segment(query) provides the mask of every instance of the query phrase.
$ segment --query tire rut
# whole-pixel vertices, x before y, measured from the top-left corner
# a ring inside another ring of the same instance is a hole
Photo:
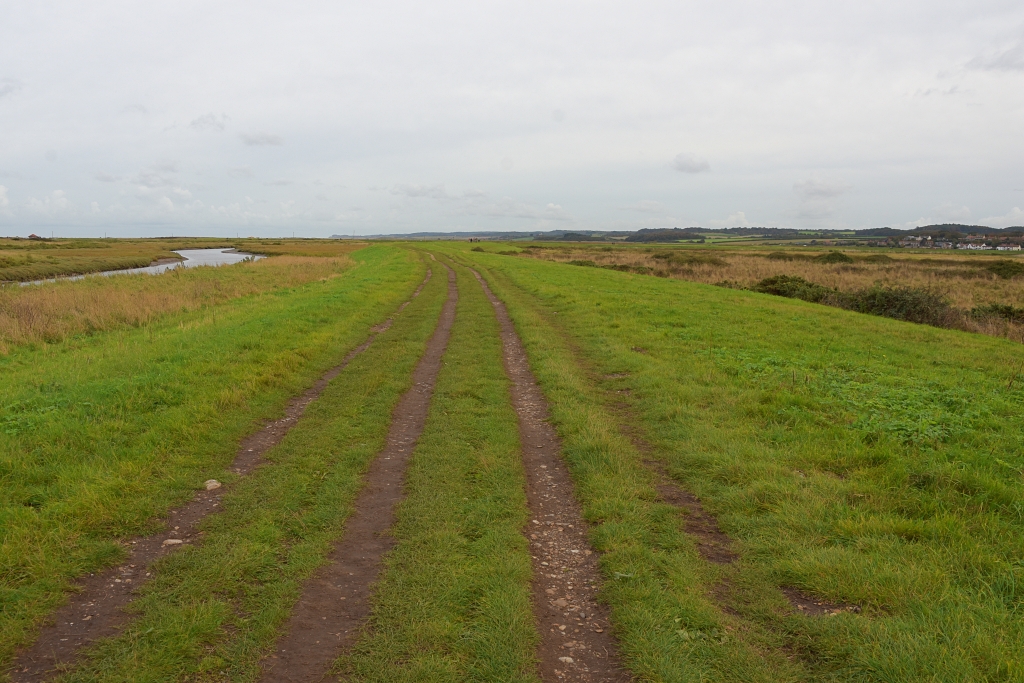
[[[84,649],[95,640],[114,636],[134,618],[122,609],[133,600],[138,590],[150,577],[149,568],[154,562],[180,548],[202,540],[197,524],[208,515],[217,512],[225,489],[218,483],[210,483],[211,488],[199,491],[190,502],[169,512],[165,522],[168,530],[127,541],[128,557],[119,565],[99,573],[88,575],[77,582],[78,591],[53,613],[35,641],[15,657],[9,670],[11,683],[37,683],[73,667]],[[372,328],[366,340],[347,354],[341,362],[327,372],[305,392],[291,399],[284,411],[284,416],[268,423],[261,429],[242,440],[236,455],[228,469],[239,476],[245,476],[263,463],[263,455],[279,443],[300,418],[308,407],[353,359],[365,351],[379,335],[389,329],[395,316],[403,311],[420,293],[432,276],[432,270],[428,269],[427,275],[407,301],[386,321]]]
[[[581,683],[624,683],[633,679],[621,664],[616,640],[611,629],[608,608],[596,600],[600,579],[597,554],[590,547],[587,530],[568,470],[560,455],[560,442],[550,422],[547,403],[530,368],[523,346],[503,304],[476,271],[472,270],[494,308],[501,328],[505,369],[511,381],[512,404],[518,416],[531,520],[525,532],[530,546],[533,569],[532,599],[535,618],[541,641],[537,652],[539,677],[546,682],[577,681]]]
[[[354,644],[370,613],[371,588],[380,571],[383,557],[396,543],[387,532],[393,524],[395,508],[403,496],[402,488],[407,464],[424,427],[433,391],[454,320],[458,295],[454,271],[445,266],[448,272],[448,295],[435,330],[412,376],[413,385],[400,399],[394,411],[385,446],[369,466],[363,488],[355,500],[352,513],[345,524],[343,535],[329,556],[328,562],[307,581],[272,655],[263,662],[263,683],[324,681],[334,660]]]

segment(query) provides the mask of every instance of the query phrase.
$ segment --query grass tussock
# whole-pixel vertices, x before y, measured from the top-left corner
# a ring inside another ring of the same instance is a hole
[[[284,287],[291,287],[337,275],[353,263],[347,255],[325,258],[283,256],[216,268],[176,269],[156,276],[146,274],[87,278],[79,281],[48,283],[30,286],[9,286],[0,288],[0,354],[6,354],[14,347],[29,343],[53,343],[75,335],[117,328],[140,326],[171,312],[192,310],[239,297]]]

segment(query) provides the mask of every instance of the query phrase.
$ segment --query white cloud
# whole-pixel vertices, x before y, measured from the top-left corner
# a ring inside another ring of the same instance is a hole
[[[8,191],[8,188],[0,184],[0,209],[4,209],[10,205],[10,201],[7,195]]]
[[[238,166],[227,169],[227,175],[234,178],[254,178],[254,173],[250,166]]]
[[[222,114],[219,117],[212,113],[208,113],[195,119],[190,122],[189,127],[198,131],[211,131],[222,132],[225,128],[226,124],[229,119],[226,115]]]
[[[751,224],[746,217],[744,211],[738,211],[731,214],[724,220],[712,220],[708,222],[711,227],[723,228],[734,227],[751,227]]]
[[[1024,71],[1024,41],[1020,41],[1017,45],[995,53],[976,57],[966,64],[969,68],[994,71]]]
[[[17,80],[9,78],[0,79],[0,99],[11,95],[21,89],[23,86],[21,82]]]
[[[243,143],[248,146],[279,146],[283,144],[283,138],[278,135],[260,132],[248,134],[241,134],[240,137]]]
[[[401,195],[414,198],[428,197],[435,199],[449,199],[444,184],[431,185],[407,184],[400,184],[392,187],[390,192],[395,195]]]
[[[97,172],[93,175],[95,179],[101,182],[110,183],[118,181],[119,179],[118,177],[108,173],[102,172]]]
[[[685,173],[693,174],[706,172],[710,172],[710,166],[708,161],[697,157],[689,153],[679,153],[674,158],[672,162],[672,167],[676,170]]]
[[[980,223],[987,226],[1000,228],[1011,227],[1024,226],[1024,210],[1018,207],[1013,207],[1007,214],[1000,216],[992,216],[981,220]]]
[[[804,201],[832,199],[838,197],[847,192],[851,188],[848,184],[840,182],[832,182],[812,179],[801,182],[794,183],[793,188],[794,192]]]

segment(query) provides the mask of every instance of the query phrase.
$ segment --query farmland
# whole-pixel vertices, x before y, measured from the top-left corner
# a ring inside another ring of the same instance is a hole
[[[152,260],[184,246],[230,246],[271,256],[259,262],[151,276],[125,276],[0,289],[0,668],[12,681],[287,681],[285,644],[299,639],[327,672],[349,681],[1024,681],[1024,431],[1024,353],[1013,321],[949,330],[751,290],[767,277],[795,276],[842,293],[882,286],[935,290],[960,312],[994,304],[1024,307],[1021,278],[985,268],[995,259],[852,255],[851,262],[824,262],[825,251],[704,248],[442,243],[347,243],[305,240],[107,241],[111,255]],[[401,485],[381,555],[336,593],[347,541],[366,514],[388,460]],[[34,655],[36,643],[78,637],[83,620],[108,624],[53,662]],[[98,588],[126,582],[125,605],[105,612]],[[311,594],[327,606],[317,631],[301,619]],[[272,425],[277,433],[244,468],[248,445]],[[561,494],[541,500],[535,488],[552,472]],[[176,522],[201,495],[208,506],[194,522]],[[529,429],[540,422],[554,427],[550,437]],[[289,407],[299,395],[309,396],[301,412]]]

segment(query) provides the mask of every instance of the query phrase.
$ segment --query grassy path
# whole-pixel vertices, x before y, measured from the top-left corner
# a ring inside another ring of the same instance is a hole
[[[409,295],[426,271],[415,257],[394,248],[373,248],[360,253],[354,267],[340,277],[164,319],[146,328],[108,333],[39,349],[23,349],[1,359],[0,402],[4,409],[0,445],[0,670],[6,670],[15,646],[30,641],[37,621],[61,603],[75,578],[111,565],[126,557],[123,539],[154,531],[165,511],[190,499],[205,479],[233,480],[222,468],[232,460],[237,442],[263,420],[279,416],[289,397],[303,390],[367,336],[367,332]]]
[[[501,339],[492,308],[470,272],[455,265],[460,284],[460,300],[450,343],[438,378],[425,428],[410,462],[405,485],[406,497],[398,507],[393,531],[396,547],[385,559],[385,567],[375,591],[369,627],[351,654],[342,657],[334,668],[345,680],[393,683],[411,681],[536,681],[535,662],[536,633],[530,607],[530,558],[522,531],[528,521],[515,413],[509,402],[509,382],[503,371]]]
[[[633,671],[652,680],[1021,680],[1022,622],[1018,617],[1024,574],[1020,429],[1024,396],[1009,378],[1019,359],[1019,346],[1001,340],[877,319],[776,298],[602,271],[466,253],[484,267],[494,290],[506,301],[548,396],[588,518],[599,525],[594,536],[609,583],[603,595],[610,602]],[[710,563],[681,513],[659,499],[657,474],[644,460],[655,459],[681,488],[696,496],[734,541],[735,563]],[[794,606],[804,597],[862,608],[830,617],[811,617]],[[642,453],[619,425],[632,414],[632,428],[651,448]]]
[[[220,513],[208,516],[201,525],[202,540],[157,562],[149,582],[129,609],[136,617],[119,636],[89,648],[82,663],[60,681],[257,680],[261,673],[260,661],[267,656],[309,577],[323,564],[351,511],[368,465],[382,446],[396,402],[409,387],[411,374],[435,326],[444,297],[445,279],[434,276],[391,326],[329,385],[277,447],[266,454],[267,463],[233,485],[222,497]]]
[[[121,565],[89,576],[79,582],[78,591],[54,613],[33,644],[18,655],[13,664],[12,682],[23,683],[44,680],[57,668],[65,669],[73,667],[75,657],[82,648],[99,638],[112,637],[130,619],[124,609],[148,580],[151,564],[192,542],[201,541],[200,524],[207,515],[217,512],[224,492],[220,482],[211,479],[187,504],[170,512],[166,519],[167,529],[152,535],[131,540]],[[246,476],[256,467],[264,464],[263,455],[279,444],[309,406],[354,358],[365,351],[379,334],[387,330],[393,322],[393,317],[372,329],[369,337],[345,356],[341,363],[328,371],[309,389],[289,401],[284,416],[265,425],[261,430],[246,437],[241,443],[229,470],[238,477]],[[418,295],[432,276],[429,270],[427,277],[408,300],[397,309],[398,314]]]
[[[370,586],[378,577],[382,556],[394,545],[387,533],[394,519],[394,509],[401,498],[404,474],[413,449],[423,429],[438,373],[455,317],[458,294],[454,272],[446,267],[448,287],[447,295],[437,326],[412,374],[412,385],[395,406],[384,447],[373,459],[365,475],[362,489],[353,503],[353,512],[346,521],[343,535],[332,550],[325,565],[307,581],[270,659],[265,661],[262,681],[312,682],[321,680],[338,652],[350,649],[369,612]]]

